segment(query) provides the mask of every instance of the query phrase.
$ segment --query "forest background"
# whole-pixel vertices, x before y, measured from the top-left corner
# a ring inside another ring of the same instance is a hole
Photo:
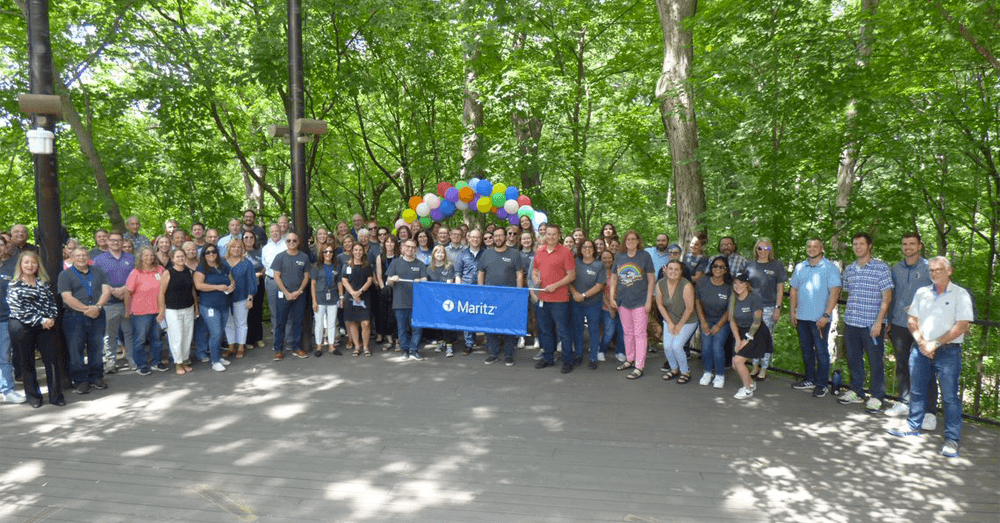
[[[710,251],[722,235],[734,235],[747,252],[759,235],[772,238],[777,257],[791,264],[802,259],[808,237],[826,240],[830,258],[850,261],[849,235],[868,230],[875,239],[875,255],[893,263],[899,259],[900,234],[917,229],[923,236],[927,255],[947,254],[956,265],[955,280],[975,294],[979,319],[997,321],[1000,311],[994,297],[1000,227],[1000,60],[1000,11],[987,1],[771,0],[442,1],[420,0],[304,0],[303,9],[306,117],[328,121],[329,133],[306,146],[310,225],[329,227],[357,212],[393,224],[409,198],[475,176],[519,187],[553,222],[596,235],[605,221],[650,238],[664,230],[683,245],[694,230],[708,230]],[[256,209],[265,222],[290,211],[289,145],[267,137],[267,125],[288,123],[286,2],[259,0],[61,0],[50,5],[54,65],[65,114],[57,129],[63,222],[71,235],[90,243],[92,230],[136,213],[150,236],[161,230],[164,219],[175,218],[187,229],[194,220],[221,228],[244,208]],[[2,153],[0,224],[36,223],[32,161],[24,140],[31,119],[17,110],[16,94],[28,92],[27,33],[23,0],[0,4],[0,141]],[[997,417],[998,340],[995,329],[976,328],[968,344],[963,386],[976,391],[968,411]]]

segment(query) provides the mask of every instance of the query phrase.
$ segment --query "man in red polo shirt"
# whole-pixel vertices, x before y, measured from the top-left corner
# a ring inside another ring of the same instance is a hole
[[[535,254],[532,278],[543,290],[538,293],[539,299],[536,311],[536,318],[540,340],[544,354],[542,359],[535,365],[535,369],[541,369],[554,365],[554,355],[557,337],[564,348],[571,347],[571,343],[568,329],[569,293],[567,286],[575,280],[575,263],[572,252],[560,243],[561,232],[558,226],[549,224],[546,229],[543,244]],[[572,372],[574,364],[572,352],[564,349],[562,373]]]

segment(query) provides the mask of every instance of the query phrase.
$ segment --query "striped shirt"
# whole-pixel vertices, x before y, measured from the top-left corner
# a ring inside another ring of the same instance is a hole
[[[885,262],[876,258],[871,258],[867,264],[859,266],[856,260],[844,270],[842,277],[843,291],[849,293],[844,315],[845,323],[850,326],[867,328],[873,326],[879,314],[882,305],[883,297],[882,292],[894,288],[889,267]]]
[[[38,281],[35,286],[31,286],[20,279],[9,283],[7,299],[10,310],[10,318],[17,320],[26,325],[33,326],[40,326],[44,318],[55,319],[58,313],[52,293],[47,283]]]

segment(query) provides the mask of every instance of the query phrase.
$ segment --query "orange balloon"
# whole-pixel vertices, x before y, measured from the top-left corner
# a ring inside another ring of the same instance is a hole
[[[412,196],[408,201],[408,203],[409,207],[415,211],[416,211],[416,207],[421,203],[423,202],[423,199],[419,196]]]
[[[472,202],[475,196],[475,192],[469,187],[464,187],[459,190],[459,197],[461,201],[468,203]]]

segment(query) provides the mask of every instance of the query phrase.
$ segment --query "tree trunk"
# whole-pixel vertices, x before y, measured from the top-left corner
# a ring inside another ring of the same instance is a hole
[[[540,169],[538,162],[539,143],[543,126],[542,120],[533,114],[523,114],[515,109],[511,114],[511,121],[519,155],[520,191],[541,186]],[[527,37],[526,33],[521,32],[514,40],[513,48],[516,52],[522,48]]]
[[[836,221],[836,232],[831,241],[831,248],[836,251],[846,250],[846,244],[843,240],[842,230],[843,224],[843,216],[848,208],[855,178],[859,151],[861,147],[860,143],[856,136],[858,108],[859,100],[853,99],[848,104],[846,112],[846,132],[848,140],[840,156],[837,175],[837,189],[836,204],[840,212]],[[856,65],[859,70],[863,70],[867,65],[871,50],[871,38],[870,31],[866,24],[862,24],[859,31]],[[862,8],[868,16],[874,15],[879,0],[862,0]]]
[[[106,172],[95,145],[91,131],[84,124],[74,106],[68,90],[61,79],[55,74],[56,86],[60,95],[63,117],[70,125],[75,134],[82,154],[86,157],[91,168],[97,186],[102,197],[102,202],[111,224],[112,228],[124,232],[126,228],[120,209],[114,197],[107,179]]]
[[[700,226],[699,216],[706,210],[706,204],[703,180],[697,155],[698,149],[698,130],[690,82],[690,73],[693,56],[693,33],[682,25],[696,13],[697,0],[656,0],[660,23],[664,38],[664,55],[661,74],[655,91],[670,149],[676,207],[678,237],[683,243],[691,238]]]
[[[483,125],[483,108],[479,99],[479,95],[474,86],[476,75],[474,65],[479,53],[475,48],[475,44],[468,44],[474,48],[466,55],[467,67],[464,90],[462,121],[465,130],[462,147],[462,165],[460,173],[461,178],[466,180],[475,177],[481,177],[482,171],[477,164],[476,156],[479,151],[479,141],[478,128]]]

